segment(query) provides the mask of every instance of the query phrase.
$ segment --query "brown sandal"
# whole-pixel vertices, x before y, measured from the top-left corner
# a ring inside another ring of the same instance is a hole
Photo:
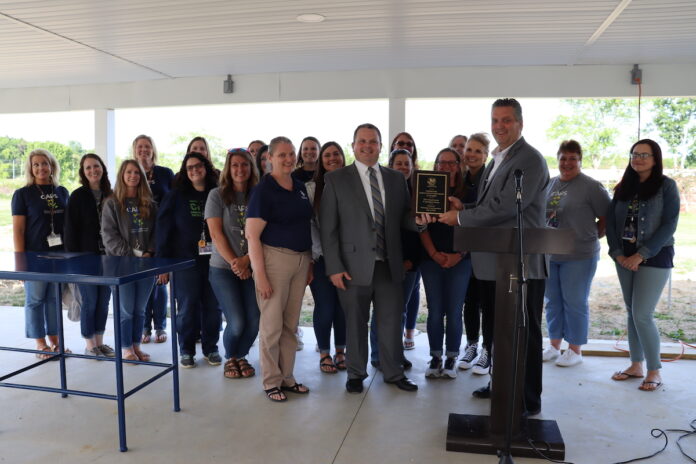
[[[329,374],[333,374],[337,373],[337,367],[333,362],[330,354],[325,354],[320,358],[320,362],[319,364],[321,372]]]
[[[238,360],[238,366],[240,370],[241,374],[242,377],[246,378],[253,377],[255,374],[255,368],[249,364],[247,360],[244,358],[242,358]]]
[[[143,344],[147,344],[151,342],[151,338],[152,334],[151,331],[146,331],[142,333],[141,343]]]
[[[230,358],[225,362],[224,367],[223,374],[225,378],[229,378],[231,379],[238,378],[242,377],[242,373],[239,365],[237,359]]]
[[[156,330],[154,341],[156,343],[162,343],[166,342],[167,338],[167,334],[165,330]]]
[[[41,359],[39,360],[44,360],[52,358],[53,354],[52,355],[53,351],[50,346],[44,346],[46,347],[40,348],[40,351],[44,352],[47,354],[41,353],[37,353],[35,354],[36,358]]]

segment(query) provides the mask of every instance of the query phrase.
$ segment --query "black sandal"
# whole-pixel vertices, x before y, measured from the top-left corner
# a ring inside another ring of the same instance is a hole
[[[265,390],[266,395],[271,401],[276,402],[283,402],[287,401],[287,397],[278,387],[274,387],[269,389]]]
[[[310,390],[302,384],[301,383],[297,383],[291,386],[281,386],[280,388],[281,390],[298,394],[308,394]]]
[[[319,364],[321,372],[331,374],[337,373],[337,367],[333,362],[330,354],[324,354],[320,359],[320,364]]]
[[[333,360],[334,364],[337,369],[342,371],[347,369],[345,361],[345,352],[338,352],[334,355]],[[339,354],[340,355],[344,358],[340,360],[338,360],[338,358]]]

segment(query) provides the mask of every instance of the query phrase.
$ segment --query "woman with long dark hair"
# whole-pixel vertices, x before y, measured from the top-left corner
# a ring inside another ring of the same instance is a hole
[[[252,377],[255,373],[255,369],[246,358],[259,329],[259,311],[251,272],[248,243],[245,237],[246,213],[250,192],[258,182],[258,177],[251,154],[243,148],[229,150],[220,180],[220,186],[210,192],[205,208],[205,218],[213,240],[213,250],[210,262],[209,278],[225,315],[226,323],[223,335],[223,342],[226,360],[223,372],[224,377],[232,379]]]
[[[624,370],[614,373],[612,380],[620,381],[643,377],[643,361],[647,370],[639,389],[645,391],[654,391],[662,386],[660,354],[660,336],[653,317],[655,308],[673,267],[674,247],[674,235],[677,226],[680,204],[679,193],[675,181],[663,175],[662,153],[659,145],[651,139],[642,139],[635,143],[630,149],[630,161],[621,180],[614,189],[614,196],[607,214],[607,238],[610,256],[614,259],[627,311],[628,337],[631,365]]]
[[[472,269],[470,259],[464,259],[465,254],[454,250],[454,227],[439,223],[430,223],[426,231],[422,232],[420,238],[427,256],[421,264],[421,268],[428,306],[427,333],[430,346],[431,360],[425,374],[429,378],[445,377],[454,379],[457,374],[456,363],[460,348],[462,336],[462,309]],[[449,174],[448,196],[453,196],[462,201],[465,197],[466,190],[460,167],[461,159],[458,153],[449,147],[439,152],[435,160],[435,169]],[[443,352],[443,339],[445,339],[445,351]],[[443,364],[443,353],[447,357]]]
[[[120,166],[113,195],[107,199],[104,205],[101,218],[102,236],[106,254],[110,256],[134,256],[139,258],[155,256],[155,229],[157,206],[153,199],[146,175],[140,163],[134,160],[125,160]],[[140,350],[141,337],[145,316],[145,307],[150,296],[155,282],[155,278],[145,278],[120,286],[120,328],[123,359],[131,360],[150,361],[150,355]]]
[[[15,252],[36,251],[63,251],[63,230],[65,211],[69,196],[68,191],[59,185],[60,168],[55,158],[49,151],[42,149],[35,149],[28,155],[25,168],[26,185],[14,192],[11,203],[14,247]],[[35,355],[40,359],[47,359],[59,350],[57,319],[60,314],[54,298],[57,283],[32,281],[25,281],[25,325],[26,337],[36,340],[36,349],[42,352]]]
[[[80,162],[79,172],[81,187],[72,192],[66,214],[65,231],[65,250],[75,252],[86,252],[104,255],[105,251],[101,231],[101,217],[105,200],[113,193],[108,177],[107,167],[98,155],[90,153],[83,156]],[[111,294],[110,287],[105,285],[98,286],[94,285],[78,284],[77,288],[82,300],[80,315],[81,333],[86,343],[85,354],[98,357],[115,357],[114,350],[103,341],[107,320],[109,302]]]
[[[305,183],[313,179],[319,164],[319,154],[321,145],[318,139],[312,136],[308,136],[303,139],[300,145],[297,162],[297,167],[291,176],[296,179],[304,183]]]
[[[153,139],[146,135],[139,135],[134,140],[132,146],[133,158],[140,163],[146,175],[146,178],[152,194],[152,198],[156,204],[160,203],[166,193],[170,190],[174,177],[172,170],[166,167],[157,165],[157,150]],[[158,279],[147,304],[142,336],[142,343],[149,343],[152,338],[153,325],[155,332],[154,343],[164,343],[167,339],[166,326],[167,288],[162,280]]]
[[[306,183],[307,193],[314,210],[314,216],[312,220],[312,257],[314,265],[314,278],[311,283],[310,287],[315,303],[313,315],[313,324],[320,356],[319,368],[323,373],[335,373],[339,370],[346,370],[345,359],[346,331],[345,315],[339,301],[337,290],[326,274],[324,259],[321,244],[318,214],[324,187],[324,174],[345,167],[345,157],[343,151],[338,143],[332,141],[324,144],[320,149],[318,166],[313,179]],[[332,359],[330,352],[330,339],[332,328],[334,333],[335,354]]]
[[[196,263],[194,267],[174,272],[174,276],[181,284],[176,286],[175,295],[178,302],[177,327],[179,337],[180,363],[183,368],[195,368],[196,338],[201,334],[201,349],[205,360],[211,365],[216,366],[222,363],[217,346],[221,316],[217,301],[208,278],[210,258],[212,247],[211,237],[204,219],[204,209],[209,192],[217,186],[217,176],[209,159],[202,154],[195,152],[186,154],[175,178],[172,189],[164,197],[158,209],[157,226],[157,256],[172,258],[195,258]],[[166,282],[166,274],[162,280]]]

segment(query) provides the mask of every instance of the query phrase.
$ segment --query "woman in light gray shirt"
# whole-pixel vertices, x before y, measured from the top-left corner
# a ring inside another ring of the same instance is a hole
[[[598,239],[605,234],[605,216],[610,200],[606,189],[597,181],[581,172],[582,150],[579,143],[573,140],[568,140],[561,143],[557,156],[560,175],[551,179],[547,192],[547,227],[572,229],[576,235],[574,252],[570,255],[551,255],[551,262],[545,291],[547,323],[551,345],[543,352],[543,361],[555,360],[556,366],[569,367],[582,362],[581,348],[587,341],[589,322],[589,293],[599,258],[600,245]],[[560,349],[563,338],[570,344],[562,355]]]

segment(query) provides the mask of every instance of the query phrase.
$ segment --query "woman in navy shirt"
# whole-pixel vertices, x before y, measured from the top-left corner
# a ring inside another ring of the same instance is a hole
[[[177,326],[181,356],[180,362],[183,368],[195,368],[196,337],[201,334],[201,347],[204,359],[211,365],[220,365],[222,360],[218,352],[217,346],[221,316],[217,300],[208,279],[210,256],[212,249],[211,237],[204,219],[204,210],[209,192],[217,186],[217,179],[212,164],[204,155],[194,152],[186,155],[175,179],[173,189],[165,195],[158,209],[157,228],[157,256],[175,258],[193,258],[197,262],[194,267],[174,272],[174,276],[181,284],[177,286],[176,297],[178,301]],[[165,274],[162,279],[165,283],[169,276]]]
[[[101,216],[104,202],[112,193],[106,166],[98,155],[90,153],[83,156],[80,163],[79,175],[82,186],[72,192],[67,210],[65,228],[65,250],[75,252],[87,252],[97,254],[106,254],[101,233]],[[103,342],[111,293],[109,286],[101,286],[81,284],[77,286],[82,300],[80,315],[81,333],[86,343],[85,354],[98,357],[114,357],[115,353],[111,347]]]
[[[318,167],[318,163],[320,147],[321,146],[317,138],[312,136],[308,136],[303,139],[301,143],[299,153],[297,159],[297,169],[292,173],[292,177],[304,183],[312,180]]]
[[[170,190],[174,177],[172,170],[166,167],[156,165],[157,159],[157,150],[152,137],[145,135],[139,135],[134,140],[132,146],[133,156],[142,166],[155,203],[159,204],[166,193]],[[166,325],[167,287],[159,278],[150,298],[147,303],[142,338],[142,343],[150,343],[153,323],[155,331],[154,343],[162,343],[166,341],[167,337],[165,329]]]
[[[271,174],[263,177],[252,193],[247,210],[246,234],[261,315],[260,322],[259,347],[264,389],[269,400],[278,402],[287,400],[286,391],[301,394],[309,393],[309,389],[295,380],[293,373],[297,340],[295,336],[305,287],[312,280],[310,223],[313,213],[304,184],[290,177],[296,161],[295,149],[291,141],[285,137],[276,137],[270,143],[269,154],[272,165]]]
[[[26,185],[14,192],[11,204],[13,220],[13,236],[15,252],[36,251],[63,251],[63,227],[65,209],[68,202],[68,191],[59,184],[60,167],[52,154],[46,150],[36,148],[28,156],[25,169]],[[26,337],[36,340],[36,349],[43,352],[36,355],[39,359],[48,359],[52,352],[58,352],[58,343],[57,318],[60,314],[55,302],[54,294],[57,283],[25,281],[25,321]]]

